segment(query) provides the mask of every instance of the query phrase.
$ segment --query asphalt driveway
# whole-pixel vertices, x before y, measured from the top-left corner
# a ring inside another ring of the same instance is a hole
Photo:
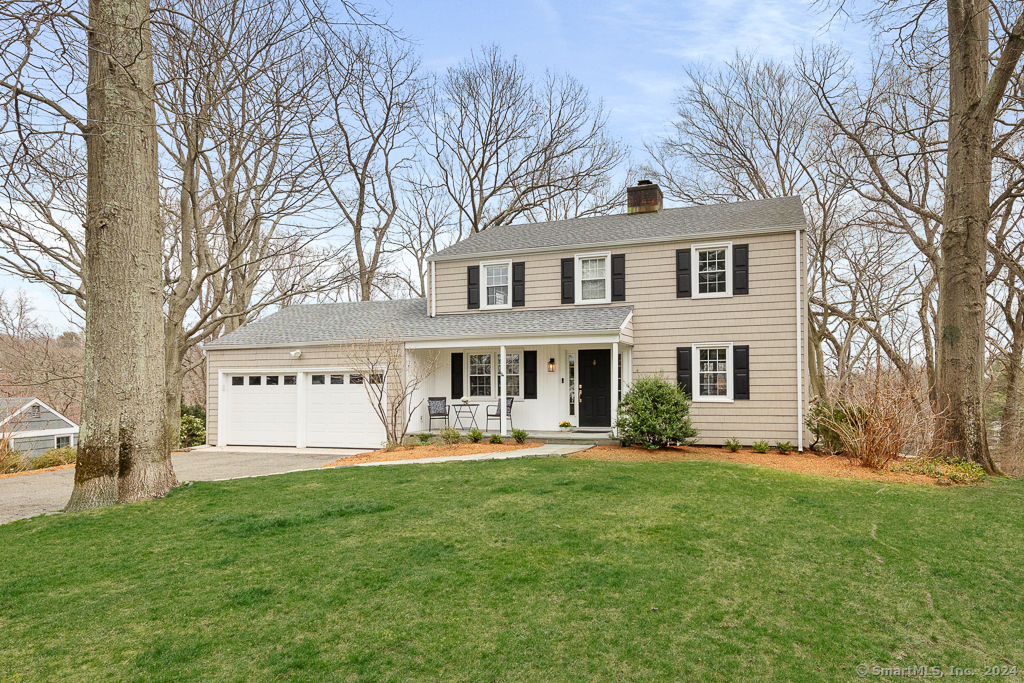
[[[275,474],[298,470],[314,469],[345,456],[365,452],[370,449],[278,449],[247,447],[218,448],[214,447],[172,454],[172,461],[178,481],[206,481]],[[0,479],[0,524],[35,514],[59,510],[66,504],[73,486],[74,469],[60,470]]]

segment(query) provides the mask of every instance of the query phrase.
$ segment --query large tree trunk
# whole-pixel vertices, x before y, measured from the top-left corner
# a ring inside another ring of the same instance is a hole
[[[950,1],[948,5],[950,64],[950,123],[943,228],[941,239],[942,265],[940,272],[938,312],[938,358],[937,397],[942,413],[941,448],[946,455],[966,457],[978,463],[989,473],[998,473],[989,451],[983,407],[983,381],[985,361],[986,257],[990,209],[992,120],[983,101],[988,83],[989,33],[989,6],[987,0]]]
[[[87,152],[88,162],[85,279],[88,301],[86,316],[86,352],[82,426],[73,490],[67,511],[161,496],[175,485],[165,429],[163,315],[161,229],[158,212],[157,150],[148,0],[90,0]]]

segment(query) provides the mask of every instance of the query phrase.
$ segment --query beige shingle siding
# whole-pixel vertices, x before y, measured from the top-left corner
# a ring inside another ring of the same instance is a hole
[[[297,360],[290,356],[291,348],[233,349],[207,349],[207,443],[216,446],[218,417],[218,372],[226,370],[240,370],[257,369],[261,372],[268,370],[302,371],[323,368],[343,368],[357,371],[361,369],[355,347],[351,345],[302,346],[302,356]]]
[[[705,242],[700,239],[612,248],[608,251],[626,254],[626,303],[634,306],[632,321],[634,373],[662,373],[674,379],[676,371],[676,348],[694,343],[727,342],[750,345],[751,399],[728,404],[694,403],[693,418],[704,443],[718,444],[733,436],[746,444],[758,439],[797,441],[796,321],[795,242],[793,230],[773,234],[731,237],[730,243],[749,245],[750,294],[727,298],[705,299],[676,299],[675,251]],[[560,303],[560,259],[575,256],[576,251],[569,250],[515,258],[526,262],[526,308],[571,308]],[[437,262],[437,314],[466,313],[466,267],[480,263],[476,257],[463,260]],[[809,398],[804,362],[804,403]],[[806,235],[801,233],[801,244],[805,250]],[[800,294],[806,310],[806,291]],[[806,354],[806,326],[804,330],[804,350]]]

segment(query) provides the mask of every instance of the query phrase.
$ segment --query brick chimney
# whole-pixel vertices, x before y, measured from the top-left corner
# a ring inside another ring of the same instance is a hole
[[[628,214],[657,212],[663,209],[663,194],[658,185],[646,179],[638,181],[637,186],[627,187],[627,210]]]

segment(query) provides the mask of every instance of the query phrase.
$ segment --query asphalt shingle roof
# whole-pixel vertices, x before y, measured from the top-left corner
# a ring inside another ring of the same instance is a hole
[[[358,302],[291,306],[264,318],[253,322],[221,338],[207,344],[205,348],[218,349],[238,347],[361,341],[370,337],[381,335],[386,328],[395,339],[406,340],[511,335],[527,333],[558,333],[618,331],[632,310],[632,306],[535,310],[503,310],[428,317],[425,298],[404,300]]]
[[[541,249],[655,240],[682,237],[752,232],[774,229],[804,229],[806,224],[800,197],[780,198],[667,209],[655,213],[607,215],[552,222],[519,224],[491,227],[433,255],[430,259],[446,259],[479,254],[522,252]]]

